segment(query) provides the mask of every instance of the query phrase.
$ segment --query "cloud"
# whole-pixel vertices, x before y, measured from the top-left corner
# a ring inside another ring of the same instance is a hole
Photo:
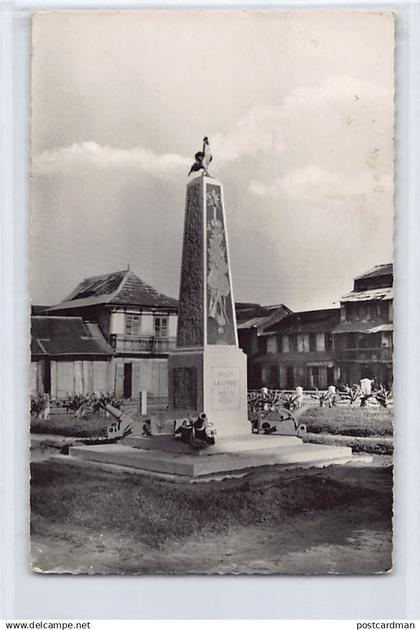
[[[190,163],[189,159],[174,153],[159,154],[143,147],[135,147],[127,149],[105,146],[101,146],[91,140],[56,149],[44,151],[33,158],[32,173],[36,175],[47,175],[63,172],[73,172],[91,166],[103,171],[118,169],[146,174],[156,178],[172,178],[186,171]]]
[[[60,173],[76,172],[90,166],[102,171],[117,169],[145,174],[158,179],[171,179],[187,173],[193,159],[192,157],[184,157],[175,153],[160,154],[143,147],[135,147],[127,149],[100,145],[93,141],[83,141],[67,146],[44,151],[33,158],[32,171],[33,175],[49,175]],[[210,138],[212,150],[218,162],[234,162],[242,157],[252,155],[256,156],[265,151],[275,142],[272,131],[273,117],[273,108],[262,107],[250,110],[241,117],[230,132],[224,134],[218,133],[212,134]],[[281,150],[278,143],[275,150]]]
[[[273,131],[276,114],[273,107],[258,107],[250,110],[243,115],[237,122],[232,130],[224,134],[219,133],[215,133],[210,137],[213,152],[221,162],[232,162],[246,156],[253,156],[264,152],[275,146],[276,152],[280,152],[284,149],[279,137]]]
[[[371,82],[363,81],[352,76],[344,75],[332,75],[320,82],[311,86],[300,86],[286,96],[283,105],[283,112],[287,115],[294,115],[297,110],[309,110],[321,106],[328,110],[340,108],[344,104],[353,108],[358,108],[363,110],[371,105],[382,107],[385,100],[392,104],[392,86],[386,88]]]
[[[277,113],[276,131],[281,137],[280,144],[285,148],[280,158],[276,154],[274,167],[261,175],[254,176],[249,185],[249,190],[259,198],[274,198],[282,193],[290,199],[312,204],[360,201],[381,195],[391,200],[393,191],[392,172],[392,141],[393,107],[392,88],[388,89],[345,75],[334,75],[315,85],[298,88],[286,96]]]
[[[294,171],[276,179],[268,185],[254,180],[250,182],[249,188],[252,193],[261,198],[272,198],[282,194],[299,201],[311,204],[315,204],[342,201],[359,198],[363,199],[373,194],[392,193],[392,179],[388,177],[377,178],[374,173],[366,172],[358,175],[350,176],[326,170],[316,165],[312,164]]]
[[[83,141],[67,146],[44,151],[33,158],[32,171],[34,175],[48,175],[79,170],[91,166],[103,171],[110,169],[117,169],[142,173],[153,177],[166,179],[185,174],[192,162],[193,157],[184,157],[175,153],[160,154],[143,147],[135,147],[127,149],[100,145],[93,141]],[[247,155],[256,155],[267,150],[273,142],[272,128],[273,114],[272,108],[263,107],[250,110],[241,117],[230,132],[224,134],[218,133],[212,134],[210,138],[212,151],[217,157],[218,162],[233,162]]]

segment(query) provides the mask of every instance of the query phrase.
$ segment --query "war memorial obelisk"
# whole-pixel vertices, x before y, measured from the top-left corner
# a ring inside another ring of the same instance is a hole
[[[217,475],[276,464],[343,462],[351,458],[351,448],[304,443],[297,435],[284,435],[279,431],[273,435],[253,435],[247,417],[247,367],[245,354],[239,349],[238,344],[222,183],[208,175],[207,167],[211,160],[207,138],[203,138],[203,150],[195,154],[195,161],[190,172],[199,173],[187,185],[178,316],[177,347],[168,358],[168,409],[150,417],[151,435],[144,432],[144,419],[136,421],[126,414],[126,426],[132,432],[115,444],[83,445],[72,446],[69,450],[71,461],[79,459],[94,465],[110,465],[173,479],[213,478]],[[205,414],[216,430],[216,443],[203,451],[207,456],[197,457],[202,451],[193,449],[181,440],[174,440],[174,422],[201,414]]]
[[[238,342],[222,183],[202,172],[187,184],[178,316],[177,349],[169,356],[168,367],[169,411],[178,417],[186,413],[197,414],[204,412],[217,429],[217,436],[235,435],[251,432],[247,416],[247,373],[246,356],[238,346]]]

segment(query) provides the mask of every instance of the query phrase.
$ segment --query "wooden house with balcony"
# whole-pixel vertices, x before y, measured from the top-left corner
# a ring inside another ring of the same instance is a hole
[[[382,384],[388,387],[392,386],[393,374],[393,264],[384,264],[377,266],[354,279],[353,291],[341,297],[340,322],[333,332],[335,362],[340,370],[340,380],[344,383],[352,384],[357,383],[363,378],[369,378],[374,379],[377,385]]]
[[[265,341],[265,350],[252,360],[254,381],[249,385],[253,387],[267,386],[271,388],[294,389],[299,386],[308,389],[324,389],[337,382],[339,375],[338,370],[334,362],[334,357],[332,341],[332,332],[339,322],[340,318],[340,312],[338,308],[293,312],[264,330],[262,337]]]
[[[167,358],[170,351],[175,347],[177,322],[177,300],[160,293],[137,276],[130,269],[84,279],[64,301],[43,311],[47,315],[57,315],[76,316],[87,322],[96,322],[113,351],[111,362],[110,390],[121,396],[136,397],[140,390],[146,390],[153,396],[167,396]]]

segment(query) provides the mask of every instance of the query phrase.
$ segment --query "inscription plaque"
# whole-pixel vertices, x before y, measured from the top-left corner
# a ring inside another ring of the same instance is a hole
[[[173,407],[177,409],[185,409],[198,410],[197,391],[197,369],[194,367],[180,367],[173,369],[173,393]]]
[[[212,368],[212,408],[215,410],[225,410],[240,409],[240,389],[239,368]]]

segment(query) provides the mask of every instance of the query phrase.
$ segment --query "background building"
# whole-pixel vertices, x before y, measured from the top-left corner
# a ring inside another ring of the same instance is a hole
[[[291,313],[271,325],[265,326],[253,347],[254,352],[248,355],[249,388],[257,388],[263,386],[285,389],[293,389],[299,385],[307,389],[323,389],[332,384],[356,384],[363,378],[373,378],[377,385],[382,384],[390,388],[393,381],[393,267],[391,263],[377,266],[354,279],[353,291],[341,298],[339,308]],[[247,324],[247,331],[251,327],[252,319]]]
[[[167,357],[176,344],[177,300],[160,293],[129,270],[84,279],[63,302],[51,307],[33,307],[32,338],[31,391],[48,392],[54,397],[64,397],[67,392],[110,391],[125,397],[137,397],[139,390],[146,390],[151,396],[166,398],[168,393],[167,372]],[[239,303],[235,304],[239,344],[248,357],[248,385],[250,389],[266,386],[274,388],[293,389],[299,385],[307,389],[323,389],[332,384],[354,384],[367,377],[387,386],[392,387],[393,317],[393,264],[378,265],[356,278],[351,292],[340,299],[340,308],[293,312],[283,304],[264,306],[254,303]]]
[[[262,334],[265,341],[265,352],[254,359],[254,380],[249,383],[250,388],[257,387],[264,385],[272,388],[293,389],[299,385],[307,389],[319,388],[323,389],[337,381],[339,374],[334,362],[334,358],[332,342],[332,331],[338,323],[340,318],[340,309],[325,309],[320,310],[292,313],[277,323],[267,327]]]
[[[167,396],[167,358],[170,351],[175,347],[177,322],[177,300],[158,292],[129,270],[120,271],[84,279],[64,301],[47,309],[46,314],[79,316],[86,321],[97,323],[103,335],[113,350],[111,365],[110,390],[121,396],[127,397],[136,396],[140,390],[146,390],[153,396]]]
[[[101,332],[98,324],[91,322],[85,322],[79,317],[57,316],[40,316],[31,317],[31,351],[30,388],[31,394],[40,393],[48,393],[53,398],[64,398],[67,394],[80,393],[89,393],[95,391],[105,392],[112,388],[111,359],[113,355],[113,351]]]
[[[388,386],[392,386],[393,376],[393,264],[385,264],[377,266],[365,273],[355,278],[353,291],[341,298],[340,322],[333,332],[335,361],[340,370],[341,380],[345,383],[355,383],[366,377]]]
[[[251,303],[235,303],[239,346],[247,355],[248,384],[259,383],[261,379],[260,376],[260,366],[254,362],[253,358],[264,352],[266,341],[263,334],[267,327],[272,325],[280,321],[292,312],[289,308],[282,304],[263,306],[259,304]]]

